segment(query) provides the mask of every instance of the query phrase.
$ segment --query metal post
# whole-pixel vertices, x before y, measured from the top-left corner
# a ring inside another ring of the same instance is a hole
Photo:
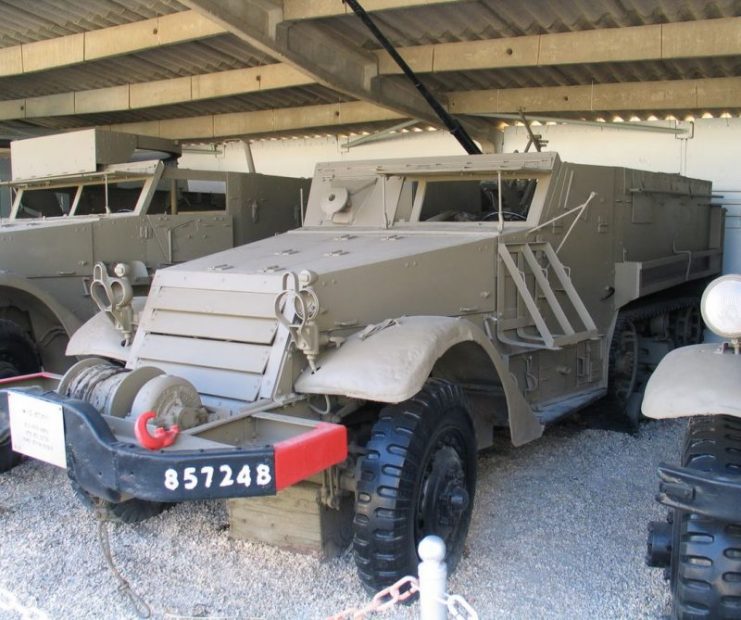
[[[447,620],[446,592],[447,588],[447,566],[445,562],[446,547],[444,541],[438,536],[431,535],[426,537],[419,543],[418,552],[421,561],[418,568],[420,593],[420,614],[421,620]]]

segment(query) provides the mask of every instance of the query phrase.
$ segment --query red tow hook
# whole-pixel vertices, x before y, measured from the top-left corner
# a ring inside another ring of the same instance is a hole
[[[172,445],[180,431],[178,425],[174,425],[168,429],[162,428],[156,428],[152,436],[147,427],[147,423],[156,417],[155,411],[149,411],[140,415],[135,422],[135,436],[143,448],[150,450],[157,450]]]

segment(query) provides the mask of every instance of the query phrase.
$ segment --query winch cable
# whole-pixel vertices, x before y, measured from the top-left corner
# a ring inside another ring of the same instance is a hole
[[[404,74],[412,83],[449,131],[469,154],[482,154],[481,150],[458,120],[449,113],[431,93],[405,61],[385,35],[381,31],[357,0],[343,0],[363,22],[379,43],[389,54],[401,69]]]
[[[119,584],[118,589],[127,597],[139,618],[146,619],[151,618],[152,614],[150,607],[141,596],[134,591],[128,581],[121,573],[114,563],[111,551],[109,534],[108,529],[108,520],[102,510],[96,508],[95,515],[98,525],[98,539],[106,562],[111,572]]]

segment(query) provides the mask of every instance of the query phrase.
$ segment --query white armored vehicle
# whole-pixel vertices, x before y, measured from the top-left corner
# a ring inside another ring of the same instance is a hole
[[[11,428],[16,449],[67,467],[75,485],[122,519],[142,518],[170,502],[193,499],[271,495],[303,479],[317,483],[325,509],[342,513],[349,503],[357,568],[365,586],[373,591],[417,570],[416,544],[430,532],[445,539],[451,568],[461,555],[474,501],[477,450],[491,445],[496,433],[507,433],[516,446],[540,438],[545,426],[602,398],[615,416],[635,416],[645,378],[666,351],[700,337],[698,299],[706,280],[720,271],[723,211],[710,205],[711,183],[669,174],[565,163],[554,153],[523,153],[322,164],[316,169],[303,228],[156,272],[146,303],[132,302],[130,338],[113,312],[101,312],[73,335],[67,354],[88,357],[67,372],[56,392],[10,391]],[[32,441],[36,432],[46,433],[46,451]]]

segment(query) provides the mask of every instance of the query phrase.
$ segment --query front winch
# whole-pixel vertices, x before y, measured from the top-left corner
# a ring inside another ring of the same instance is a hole
[[[207,421],[208,414],[195,387],[185,379],[166,374],[160,369],[146,366],[131,370],[99,358],[89,358],[76,363],[62,378],[57,391],[62,395],[89,403],[104,415],[122,418],[139,415],[153,410],[156,414],[155,425],[159,427],[177,426],[181,429],[192,428]]]

